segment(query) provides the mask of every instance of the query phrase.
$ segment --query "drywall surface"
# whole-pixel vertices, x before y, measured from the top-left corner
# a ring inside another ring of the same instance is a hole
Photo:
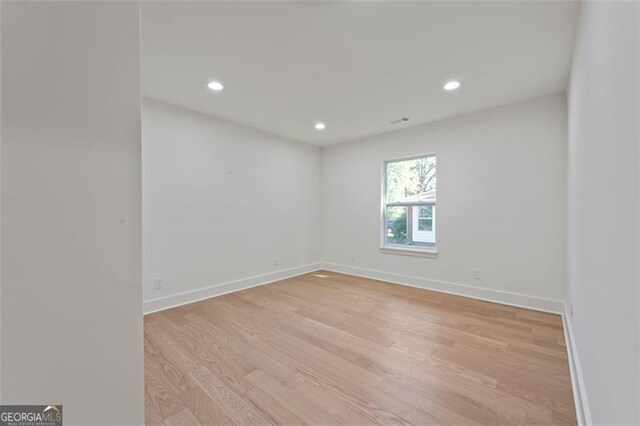
[[[586,415],[596,424],[640,424],[639,360],[638,297],[640,252],[639,247],[640,158],[639,119],[640,4],[636,2],[587,2],[582,3],[569,92],[568,219],[568,251],[569,301],[573,306],[572,326],[586,395]]]
[[[285,139],[146,98],[143,102],[144,301],[165,298],[250,277],[273,273],[306,265],[320,260],[320,148]],[[162,289],[154,288],[160,278]]]
[[[64,424],[143,424],[144,411],[141,266],[141,163],[139,55],[139,2],[33,2],[2,2],[2,297],[2,391],[5,404],[64,404]]]
[[[323,261],[345,267],[402,275],[431,282],[442,288],[478,295],[473,289],[480,288],[551,300],[557,304],[563,299],[565,280],[566,130],[566,97],[562,94],[516,104],[324,148],[322,181]],[[436,259],[381,253],[381,190],[383,160],[434,152],[437,156],[437,243],[439,254]],[[480,280],[474,279],[474,269],[480,269]],[[465,96],[463,92],[452,96]]]
[[[2,209],[1,205],[2,203],[1,191],[2,185],[2,161],[1,157],[2,137],[2,102],[0,101],[0,404],[4,402],[2,388],[3,379],[2,368],[3,364],[2,359],[3,348],[2,344],[3,324],[2,317],[3,319],[2,308],[2,276],[1,272],[2,268]],[[0,100],[2,99],[2,60],[1,56],[2,36],[2,32],[0,28]],[[2,6],[0,3],[0,25],[2,21]]]

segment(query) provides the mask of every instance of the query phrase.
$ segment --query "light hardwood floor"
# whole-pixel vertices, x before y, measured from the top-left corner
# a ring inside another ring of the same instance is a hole
[[[329,272],[317,272],[145,316],[145,346],[146,423],[150,425],[277,424],[520,424],[575,424],[576,420],[562,322],[560,316]]]

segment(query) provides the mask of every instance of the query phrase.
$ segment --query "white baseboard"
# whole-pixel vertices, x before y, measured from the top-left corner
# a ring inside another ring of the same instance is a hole
[[[559,314],[564,312],[564,301],[536,297],[486,288],[405,275],[374,270],[333,263],[322,263],[322,269],[368,278],[429,290],[452,294],[492,302],[541,311]]]
[[[310,264],[251,277],[177,294],[155,299],[144,301],[143,306],[143,314],[148,314],[218,296],[243,290],[311,272],[321,269],[321,263]]]
[[[569,310],[565,302],[564,307],[563,319],[564,331],[569,362],[574,399],[577,418],[579,425],[593,425],[591,417],[580,364],[579,358],[575,344]]]
[[[446,293],[518,307],[559,314],[563,314],[565,310],[563,301],[542,298],[480,287],[473,286],[393,273],[332,263],[323,263],[319,262],[228,282],[164,297],[143,301],[143,314],[147,314],[242,290],[315,271],[322,269],[330,271],[379,280],[402,285]]]
[[[405,275],[362,268],[332,263],[323,263],[319,262],[242,279],[160,298],[143,301],[143,313],[147,314],[242,290],[315,271],[322,269],[330,271],[379,280],[402,285],[446,293],[518,307],[559,314],[564,314],[564,302],[557,300],[541,298],[503,291]]]

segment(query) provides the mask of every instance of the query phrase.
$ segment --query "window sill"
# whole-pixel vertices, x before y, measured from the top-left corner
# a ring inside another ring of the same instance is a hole
[[[380,246],[380,251],[385,254],[391,254],[413,256],[431,258],[437,258],[439,251],[435,248],[408,248],[396,246],[388,246]]]

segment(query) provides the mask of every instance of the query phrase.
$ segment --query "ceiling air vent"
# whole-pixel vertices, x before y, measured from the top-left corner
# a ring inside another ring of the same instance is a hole
[[[407,122],[409,121],[409,118],[405,117],[401,117],[390,121],[389,123],[393,125],[395,125]]]

